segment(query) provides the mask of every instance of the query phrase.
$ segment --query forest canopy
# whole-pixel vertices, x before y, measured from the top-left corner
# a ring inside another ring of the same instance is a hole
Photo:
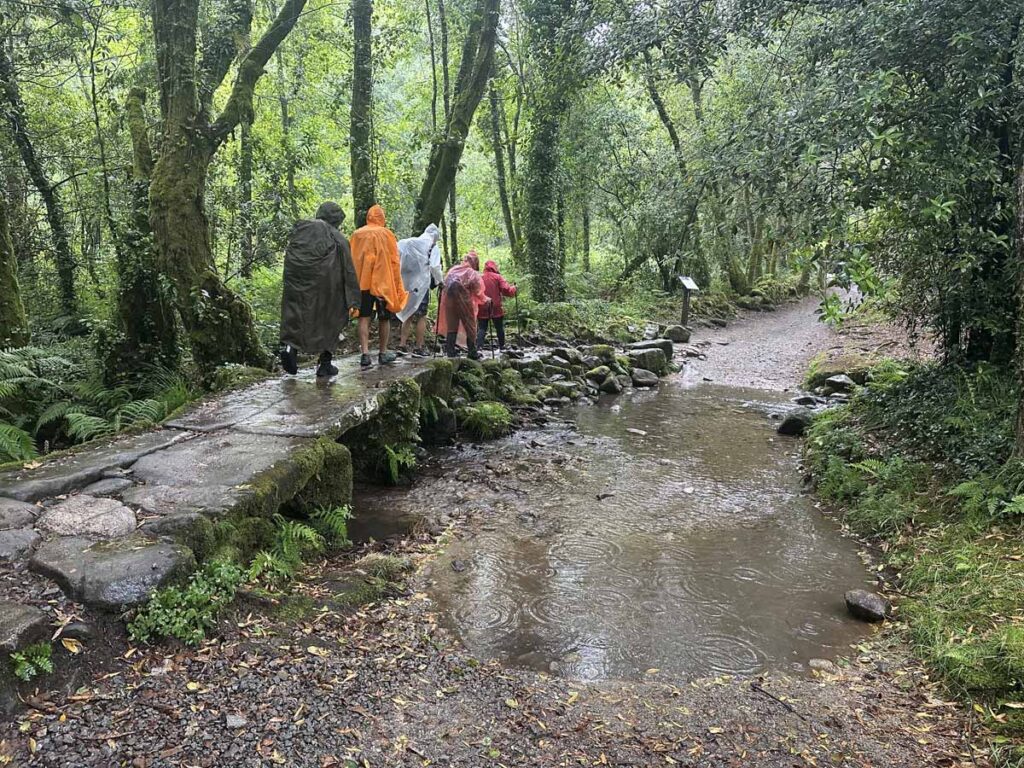
[[[693,276],[708,292],[773,299],[785,293],[852,285],[918,332],[934,334],[950,359],[1012,364],[1017,343],[1020,165],[1020,4],[922,0],[783,2],[779,0],[423,0],[422,4],[390,0],[6,0],[0,19],[0,163],[0,347],[8,348],[0,364],[1,457],[14,458],[153,418],[180,404],[196,381],[211,385],[223,365],[268,366],[276,342],[283,247],[291,225],[331,198],[343,204],[351,232],[372,202],[381,204],[399,237],[417,234],[432,220],[441,225],[447,265],[471,247],[503,263],[534,302],[655,302],[678,291],[680,275]],[[844,293],[823,294],[825,317],[839,317]]]

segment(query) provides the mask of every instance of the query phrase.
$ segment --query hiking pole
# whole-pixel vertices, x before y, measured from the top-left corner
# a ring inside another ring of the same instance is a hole
[[[494,320],[493,316],[488,322],[488,341],[490,348],[492,361],[495,359],[495,351],[493,339],[493,332]]]

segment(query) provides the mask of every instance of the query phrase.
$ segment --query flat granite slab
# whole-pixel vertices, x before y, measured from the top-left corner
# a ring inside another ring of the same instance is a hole
[[[301,437],[336,436],[365,420],[377,411],[377,396],[392,383],[401,379],[425,380],[430,374],[431,358],[404,358],[392,366],[376,366],[365,372],[358,369],[358,354],[338,359],[339,375],[331,380],[317,380],[310,370],[296,376],[283,375],[197,405],[179,417],[167,423],[168,427],[196,432],[213,432],[227,429],[251,434]]]
[[[203,435],[141,458],[131,468],[136,485],[122,493],[122,502],[139,508],[141,513],[160,516],[196,512],[216,516],[234,508],[250,491],[246,484],[261,473],[288,459],[296,450],[308,444],[309,440],[301,438],[246,434],[227,431]]]
[[[68,493],[101,479],[107,471],[129,466],[144,456],[190,438],[191,434],[177,430],[157,429],[149,432],[117,438],[104,444],[85,444],[31,468],[22,467],[0,473],[0,496],[23,501],[36,501]]]

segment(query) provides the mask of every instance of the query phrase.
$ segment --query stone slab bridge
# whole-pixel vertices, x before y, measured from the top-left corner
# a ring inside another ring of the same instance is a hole
[[[86,444],[44,460],[0,472],[0,562],[28,569],[55,582],[72,600],[100,610],[120,611],[144,602],[155,589],[192,571],[198,563],[226,546],[243,553],[279,509],[342,505],[351,501],[352,461],[343,440],[349,431],[374,422],[389,394],[402,382],[416,381],[418,391],[446,396],[454,367],[448,361],[404,359],[394,366],[361,372],[355,355],[338,361],[341,373],[329,382],[316,380],[311,373],[269,379],[195,404],[173,419],[150,431]],[[48,621],[43,611],[0,595],[0,665],[7,666],[6,653],[48,636]]]

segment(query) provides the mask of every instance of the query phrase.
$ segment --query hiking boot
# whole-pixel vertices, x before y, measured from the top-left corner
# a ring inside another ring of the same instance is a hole
[[[373,364],[371,358],[369,354],[363,353],[360,358],[360,365],[361,369],[365,370],[371,368]]]
[[[468,352],[467,357],[472,360],[479,360],[483,357],[480,352],[475,349]]]
[[[325,352],[320,355],[316,372],[316,378],[328,378],[338,375],[338,368],[332,364],[332,354]]]
[[[297,357],[297,350],[290,345],[285,345],[280,354],[280,360],[283,370],[290,375],[296,375],[298,370]]]
[[[380,353],[378,355],[378,363],[382,365],[388,365],[392,364],[396,361],[397,357],[396,353],[391,351]]]
[[[412,356],[418,358],[425,358],[431,355],[422,347],[417,347],[412,350]]]
[[[407,356],[409,353],[409,349],[407,345],[401,345],[396,348],[396,354],[399,356]]]

